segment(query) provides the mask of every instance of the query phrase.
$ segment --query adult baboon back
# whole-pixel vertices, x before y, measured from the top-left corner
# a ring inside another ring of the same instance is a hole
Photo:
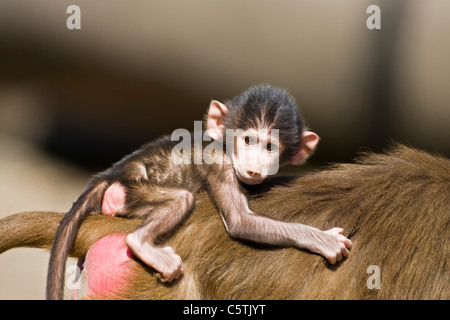
[[[160,283],[151,269],[132,259],[127,262],[130,267],[127,284],[114,292],[89,296],[93,298],[171,299],[184,298],[240,299],[450,299],[449,279],[450,169],[450,159],[398,145],[385,154],[367,154],[359,158],[355,164],[338,164],[327,170],[312,173],[275,186],[268,191],[258,190],[250,202],[251,209],[276,219],[299,222],[323,229],[336,225],[342,226],[353,243],[350,258],[337,265],[329,266],[317,255],[295,249],[269,247],[231,239],[226,232],[214,206],[205,194],[200,194],[194,212],[169,240],[169,244],[179,253],[185,263],[184,277],[169,285]],[[31,212],[11,216],[0,220],[0,252],[19,246],[49,248],[62,214],[46,212]],[[87,251],[101,237],[114,233],[128,233],[135,229],[140,221],[93,215],[85,219],[72,249],[71,256],[84,257]],[[380,282],[374,288],[372,280]]]

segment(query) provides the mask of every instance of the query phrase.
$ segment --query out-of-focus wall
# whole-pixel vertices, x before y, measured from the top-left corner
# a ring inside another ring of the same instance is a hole
[[[450,64],[447,58],[450,52],[449,36],[450,24],[446,16],[450,3],[444,0],[424,1],[254,1],[77,1],[81,10],[81,30],[67,30],[66,25],[68,1],[3,1],[0,5],[0,32],[2,71],[0,77],[0,127],[15,131],[30,130],[19,125],[29,122],[36,127],[33,117],[27,117],[28,112],[45,124],[30,136],[41,136],[41,142],[51,150],[73,158],[99,149],[89,143],[93,140],[104,146],[105,162],[153,137],[180,127],[192,128],[192,120],[200,120],[211,98],[230,98],[254,83],[267,82],[286,88],[294,94],[309,125],[323,137],[315,160],[330,161],[352,158],[361,146],[377,150],[391,139],[407,142],[419,147],[449,153],[449,131],[446,126],[450,119],[449,102]],[[368,30],[366,8],[373,3],[381,7],[381,30]],[[33,110],[18,115],[19,123],[13,121],[10,100],[26,100]],[[66,141],[79,142],[86,145],[71,152]]]

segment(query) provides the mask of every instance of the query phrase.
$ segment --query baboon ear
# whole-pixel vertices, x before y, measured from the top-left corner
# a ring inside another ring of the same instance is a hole
[[[316,133],[309,131],[305,131],[302,135],[302,144],[298,152],[291,158],[290,163],[294,165],[297,165],[304,161],[310,156],[312,152],[316,147],[319,141],[319,137]]]
[[[227,106],[220,102],[215,100],[213,100],[210,104],[207,117],[207,125],[208,135],[215,140],[219,140],[223,138],[224,133],[225,129],[224,121],[227,114],[228,110]]]

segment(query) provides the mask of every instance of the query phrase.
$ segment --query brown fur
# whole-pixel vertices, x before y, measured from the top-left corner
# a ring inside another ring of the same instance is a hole
[[[191,212],[194,201],[193,192],[207,190],[231,236],[267,244],[308,249],[321,254],[332,263],[342,260],[342,256],[348,256],[351,242],[335,229],[324,231],[298,224],[291,224],[259,216],[248,209],[248,202],[239,185],[239,181],[251,185],[259,184],[265,180],[270,170],[289,161],[294,164],[302,162],[317,145],[318,137],[314,132],[304,131],[303,121],[292,97],[284,90],[267,85],[258,85],[250,88],[224,105],[216,100],[211,101],[206,123],[210,137],[215,140],[214,157],[207,157],[202,161],[203,152],[211,145],[202,140],[203,134],[189,134],[189,138],[177,143],[176,132],[148,143],[115,163],[108,169],[93,176],[90,180],[87,187],[64,217],[56,232],[50,255],[47,279],[47,300],[62,299],[64,283],[65,262],[81,222],[89,213],[101,211],[105,214],[131,218],[146,218],[139,228],[126,236],[126,244],[136,257],[159,272],[163,282],[170,282],[179,277],[183,267],[182,259],[169,247],[159,247],[161,238],[172,232]],[[247,134],[255,139],[256,145],[245,143],[245,138],[231,136],[228,129],[250,130]],[[269,128],[279,130],[269,136],[262,131]],[[178,149],[187,156],[184,162],[181,153],[173,152]],[[259,128],[262,123],[268,128]]]
[[[450,160],[403,146],[398,146],[386,154],[369,154],[362,157],[354,164],[339,164],[330,169],[310,174],[294,180],[288,185],[275,187],[263,195],[250,201],[250,208],[273,218],[302,223],[325,229],[338,225],[344,228],[353,245],[351,256],[339,265],[328,266],[320,256],[292,248],[275,248],[230,239],[214,206],[203,193],[197,197],[196,210],[168,242],[183,258],[185,269],[183,277],[171,284],[161,284],[151,269],[136,261],[131,262],[133,269],[128,288],[112,296],[92,298],[135,299],[195,299],[199,298],[222,299],[450,299],[448,256],[450,252],[449,231],[450,223]],[[11,216],[0,220],[0,252],[19,246],[49,248],[62,215],[57,213],[36,213],[31,212]],[[133,231],[140,221],[93,215],[85,219],[73,245],[71,256],[82,257],[96,240],[109,233]],[[367,289],[366,282],[370,275],[366,271],[369,265],[378,265],[381,271],[381,289]]]

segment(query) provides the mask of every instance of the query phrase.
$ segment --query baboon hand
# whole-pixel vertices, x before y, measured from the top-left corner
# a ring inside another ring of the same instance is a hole
[[[160,272],[159,278],[161,282],[171,282],[176,279],[178,279],[183,271],[183,263],[181,257],[176,254],[172,248],[167,246],[168,247],[157,248],[153,254],[160,263],[155,263],[156,270]]]
[[[320,254],[326,258],[330,264],[334,264],[341,261],[349,256],[349,250],[352,246],[352,242],[341,233],[345,230],[341,228],[333,228],[323,232],[320,243],[317,249],[312,251]]]

